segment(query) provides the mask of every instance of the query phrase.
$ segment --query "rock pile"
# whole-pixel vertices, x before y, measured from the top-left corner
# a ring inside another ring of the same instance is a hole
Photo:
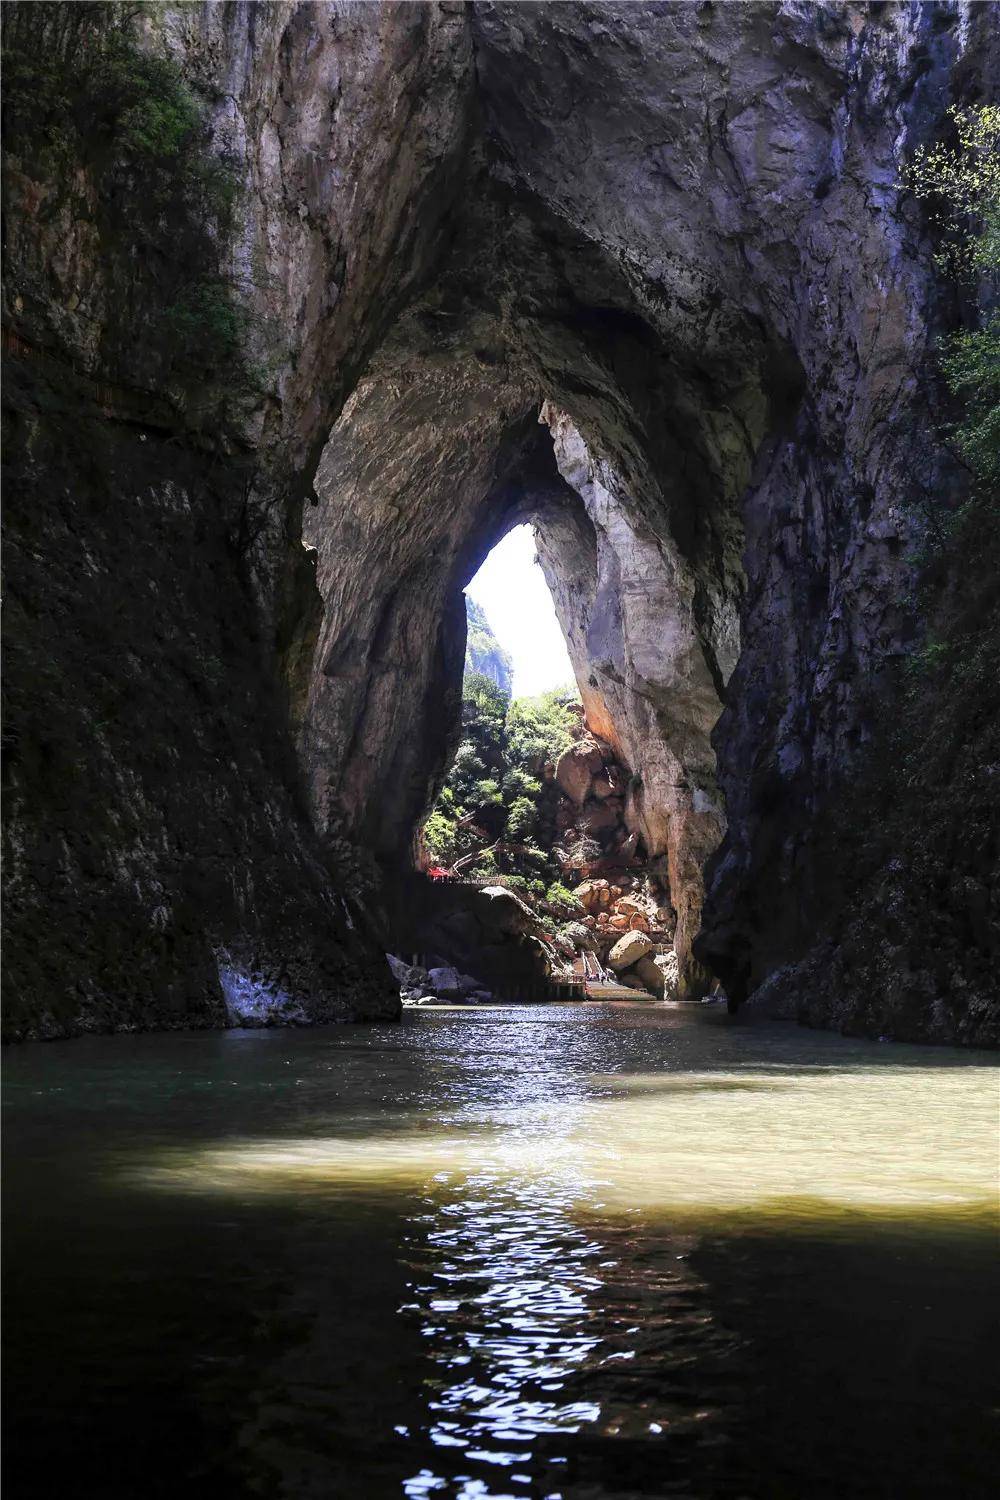
[[[630,835],[626,820],[627,771],[618,762],[611,747],[586,730],[581,722],[580,737],[561,754],[554,767],[547,768],[561,795],[556,816],[558,842],[554,850],[564,872],[585,877],[597,871],[604,865],[634,863],[637,857],[638,837]]]
[[[612,956],[618,952],[635,952],[635,961],[672,943],[675,926],[675,916],[654,875],[647,871],[638,873],[619,873],[611,879],[598,877],[583,881],[575,889],[574,893],[585,909],[581,924],[593,938],[592,949],[605,962],[618,970]]]
[[[677,995],[678,967],[676,955],[671,951],[658,953],[651,938],[641,931],[633,930],[621,937],[613,946],[608,957],[608,965],[623,984],[638,991],[645,991],[654,995],[659,999],[675,999]]]
[[[492,1001],[492,993],[474,976],[463,974],[451,966],[444,964],[427,968],[420,965],[409,965],[395,955],[387,954],[386,958],[393,974],[399,983],[402,1003],[412,1005],[425,1005],[440,1002],[450,1004],[477,1004]]]
[[[672,977],[668,979],[654,954],[672,944],[677,919],[659,874],[647,865],[638,833],[629,829],[627,811],[630,775],[609,744],[590,731],[582,717],[577,739],[561,754],[551,773],[561,795],[555,816],[559,839],[553,849],[567,883],[584,909],[580,919],[563,930],[563,937],[572,941],[578,951],[586,948],[619,973],[626,985],[668,999],[676,988],[677,962],[672,953],[665,954]],[[631,955],[626,962],[614,961],[614,953]]]

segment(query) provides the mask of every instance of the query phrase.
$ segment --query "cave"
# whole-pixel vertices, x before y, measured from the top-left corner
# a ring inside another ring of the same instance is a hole
[[[3,78],[3,887],[5,1495],[211,1500],[591,1500],[993,1497],[1000,953],[1000,244],[1000,56],[995,6],[959,0],[214,0],[8,0],[1,8]],[[498,545],[529,527],[576,686],[516,702],[469,661],[470,583]]]
[[[526,520],[534,525],[542,565],[570,653],[589,725],[634,773],[627,817],[651,857],[666,855],[678,918],[677,946],[686,994],[706,982],[690,948],[700,925],[703,865],[721,841],[725,819],[710,736],[721,710],[720,694],[738,655],[739,527],[700,513],[697,500],[674,494],[674,515],[684,515],[686,555],[671,530],[670,512],[637,435],[629,438],[632,484],[607,462],[594,461],[573,419],[547,396],[524,412],[524,394],[515,387],[505,403],[480,349],[463,383],[468,398],[456,420],[453,392],[461,377],[450,363],[422,379],[411,348],[405,358],[413,379],[403,411],[375,374],[367,377],[334,430],[317,472],[316,503],[305,511],[303,539],[315,554],[322,617],[299,741],[321,827],[374,850],[389,874],[403,865],[455,746],[465,645],[462,591],[500,536]],[[628,352],[639,339],[631,322],[605,316],[601,338]],[[402,545],[396,526],[379,525],[379,515],[409,517]],[[361,542],[362,566],[346,572],[341,559]],[[706,577],[697,576],[698,533]]]
[[[390,871],[399,867],[440,780],[454,735],[463,653],[461,591],[499,537],[518,521],[531,520],[592,730],[618,749],[638,787],[629,815],[651,855],[666,854],[679,915],[677,942],[685,993],[705,988],[709,972],[691,951],[701,926],[704,865],[722,841],[726,818],[711,739],[740,650],[740,617],[745,591],[742,501],[760,457],[781,451],[799,413],[803,374],[787,341],[727,293],[732,267],[705,265],[686,297],[670,305],[629,280],[618,258],[574,228],[509,193],[487,172],[471,191],[441,268],[373,355],[322,449],[302,536],[315,561],[319,624],[299,733],[300,753],[319,827],[371,848]],[[737,989],[746,985],[739,958],[726,975]]]
[[[227,1023],[234,985],[272,999],[274,1018],[378,1017],[399,1010],[384,967],[386,909],[404,900],[415,832],[439,788],[458,725],[463,636],[462,587],[506,528],[531,520],[592,730],[617,750],[634,778],[629,817],[650,854],[668,861],[684,994],[713,987],[819,1024],[954,1041],[993,1034],[993,918],[966,917],[959,890],[989,914],[990,796],[970,764],[940,806],[939,869],[918,876],[919,856],[892,863],[893,846],[919,847],[920,809],[955,763],[941,694],[939,760],[919,766],[893,829],[885,744],[906,700],[906,663],[939,626],[914,607],[923,541],[965,502],[971,480],[943,432],[928,360],[938,333],[968,314],[937,272],[930,226],[906,192],[900,154],[933,139],[952,101],[987,95],[994,62],[981,15],[963,29],[932,7],[909,31],[898,6],[828,15],[691,3],[656,9],[446,4],[124,17],[106,15],[119,95],[92,97],[108,76],[74,69],[92,12],[12,7],[11,56],[50,54],[67,79],[38,116],[14,88],[7,313],[11,616],[8,660],[11,1037]],[[136,80],[175,109],[177,141],[137,128]],[[63,167],[52,165],[46,130],[71,95]],[[61,918],[43,952],[33,938],[55,899]],[[975,828],[964,842],[946,832],[960,804]],[[972,738],[993,732],[981,693]],[[77,159],[87,204],[66,174]]]

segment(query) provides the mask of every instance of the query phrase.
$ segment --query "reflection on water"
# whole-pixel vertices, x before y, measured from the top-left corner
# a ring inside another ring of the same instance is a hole
[[[730,1025],[718,1013],[632,1005],[421,1013],[397,1027],[176,1037],[114,1038],[15,1051],[8,1068],[9,1343],[20,1380],[11,1407],[23,1440],[11,1460],[13,1493],[67,1493],[461,1497],[986,1495],[992,1472],[988,1423],[996,1287],[991,1265],[996,1226],[998,1074],[988,1057],[847,1041],[774,1025]]]
[[[577,1432],[582,1422],[593,1422],[601,1415],[598,1403],[565,1399],[567,1379],[594,1355],[600,1341],[590,1315],[603,1283],[596,1269],[602,1247],[573,1224],[570,1199],[552,1196],[537,1182],[513,1186],[494,1176],[468,1178],[459,1192],[423,1217],[423,1258],[415,1267],[422,1278],[413,1284],[414,1299],[401,1309],[416,1318],[425,1336],[434,1340],[435,1357],[444,1378],[430,1403],[428,1433],[435,1446],[462,1450],[465,1461],[509,1468],[508,1484],[529,1485],[530,1474],[513,1472],[528,1463],[531,1444],[540,1433]],[[445,1487],[442,1479],[426,1467],[404,1483],[405,1493],[419,1497]]]

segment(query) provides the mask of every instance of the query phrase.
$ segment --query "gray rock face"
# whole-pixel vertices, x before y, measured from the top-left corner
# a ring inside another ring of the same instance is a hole
[[[942,309],[929,245],[896,183],[904,152],[933,133],[951,96],[979,88],[996,49],[989,7],[606,4],[280,5],[163,8],[142,43],[171,50],[208,99],[215,150],[230,152],[244,188],[238,233],[223,255],[248,304],[247,350],[266,359],[266,384],[226,432],[194,430],[190,406],[175,410],[168,378],[140,365],[164,308],[127,243],[112,257],[100,235],[100,187],[88,158],[62,179],[21,153],[8,175],[13,434],[14,633],[29,643],[37,599],[54,604],[42,648],[17,655],[13,687],[24,747],[15,773],[14,966],[24,998],[22,1032],[165,1023],[156,985],[196,971],[203,1018],[223,1017],[214,952],[243,953],[246,972],[271,972],[281,993],[318,995],[315,1014],[370,1014],[392,1003],[368,990],[362,972],[385,973],[381,949],[340,901],[360,846],[398,870],[455,745],[466,630],[461,588],[511,525],[532,521],[593,730],[631,771],[624,816],[649,854],[665,857],[676,912],[680,994],[700,994],[714,969],[737,997],[808,951],[818,900],[838,902],[812,861],[812,832],[867,736],[868,696],[907,644],[913,502],[926,488],[961,495],[920,371]],[[62,720],[96,780],[85,798],[57,794],[30,697]],[[81,935],[128,898],[113,965]],[[57,895],[67,916],[42,966],[27,955]],[[121,708],[169,678],[169,712],[150,719]],[[288,944],[272,909],[291,906],[297,881],[313,892]],[[133,604],[119,629],[105,611],[117,577]],[[130,517],[128,544],[100,509],[106,494]],[[100,432],[100,474],[79,463]],[[131,308],[130,340],[108,334]],[[329,981],[349,949],[350,979]],[[36,559],[60,537],[48,574]]]
[[[510,656],[497,640],[484,610],[467,595],[465,601],[467,628],[467,641],[464,673],[477,673],[486,677],[497,685],[508,699],[512,696],[512,662]]]

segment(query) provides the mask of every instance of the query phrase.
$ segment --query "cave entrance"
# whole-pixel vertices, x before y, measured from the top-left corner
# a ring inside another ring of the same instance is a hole
[[[494,546],[465,589],[467,620],[466,672],[484,672],[515,698],[533,697],[556,688],[566,688],[575,684],[574,672],[548,584],[540,565],[534,527],[527,523],[517,524]]]
[[[458,743],[432,809],[416,836],[416,867],[435,888],[430,927],[438,951],[403,977],[405,992],[417,1002],[444,990],[475,997],[496,987],[514,994],[610,992],[647,999],[664,997],[675,974],[674,927],[665,860],[649,860],[638,829],[629,826],[630,795],[636,782],[618,749],[590,726],[540,556],[536,526],[521,522],[495,544],[465,589],[467,632]]]
[[[644,933],[675,953],[681,998],[696,998],[707,985],[691,953],[700,918],[703,864],[721,838],[722,820],[710,734],[720,708],[719,687],[735,647],[733,592],[702,575],[676,541],[660,482],[634,459],[618,464],[585,437],[571,415],[550,401],[516,390],[498,405],[493,365],[469,370],[460,413],[454,407],[455,370],[447,363],[402,388],[375,376],[361,384],[325,447],[304,532],[322,608],[300,738],[314,821],[338,858],[374,860],[384,874],[387,932],[402,953],[435,953],[485,979],[501,973],[508,946],[477,930],[454,880],[456,864],[462,881],[505,891],[506,922],[524,926],[525,894],[545,905],[538,939],[544,946],[572,925],[578,959],[588,932]],[[503,576],[504,555],[532,532],[540,565],[510,575],[500,595],[521,631],[524,659],[533,672],[544,660],[527,602],[547,585],[581,702],[545,705],[529,728],[541,742],[532,761],[509,764],[499,742],[511,732],[507,702],[488,704],[489,685],[473,698],[463,690],[468,606],[480,569]],[[469,746],[472,714],[492,720],[476,730],[496,741],[488,756]],[[470,772],[462,794],[481,793],[474,805],[447,783],[455,767]],[[575,747],[560,778],[566,736]],[[462,846],[474,827],[479,848]],[[565,742],[550,743],[554,720]]]

